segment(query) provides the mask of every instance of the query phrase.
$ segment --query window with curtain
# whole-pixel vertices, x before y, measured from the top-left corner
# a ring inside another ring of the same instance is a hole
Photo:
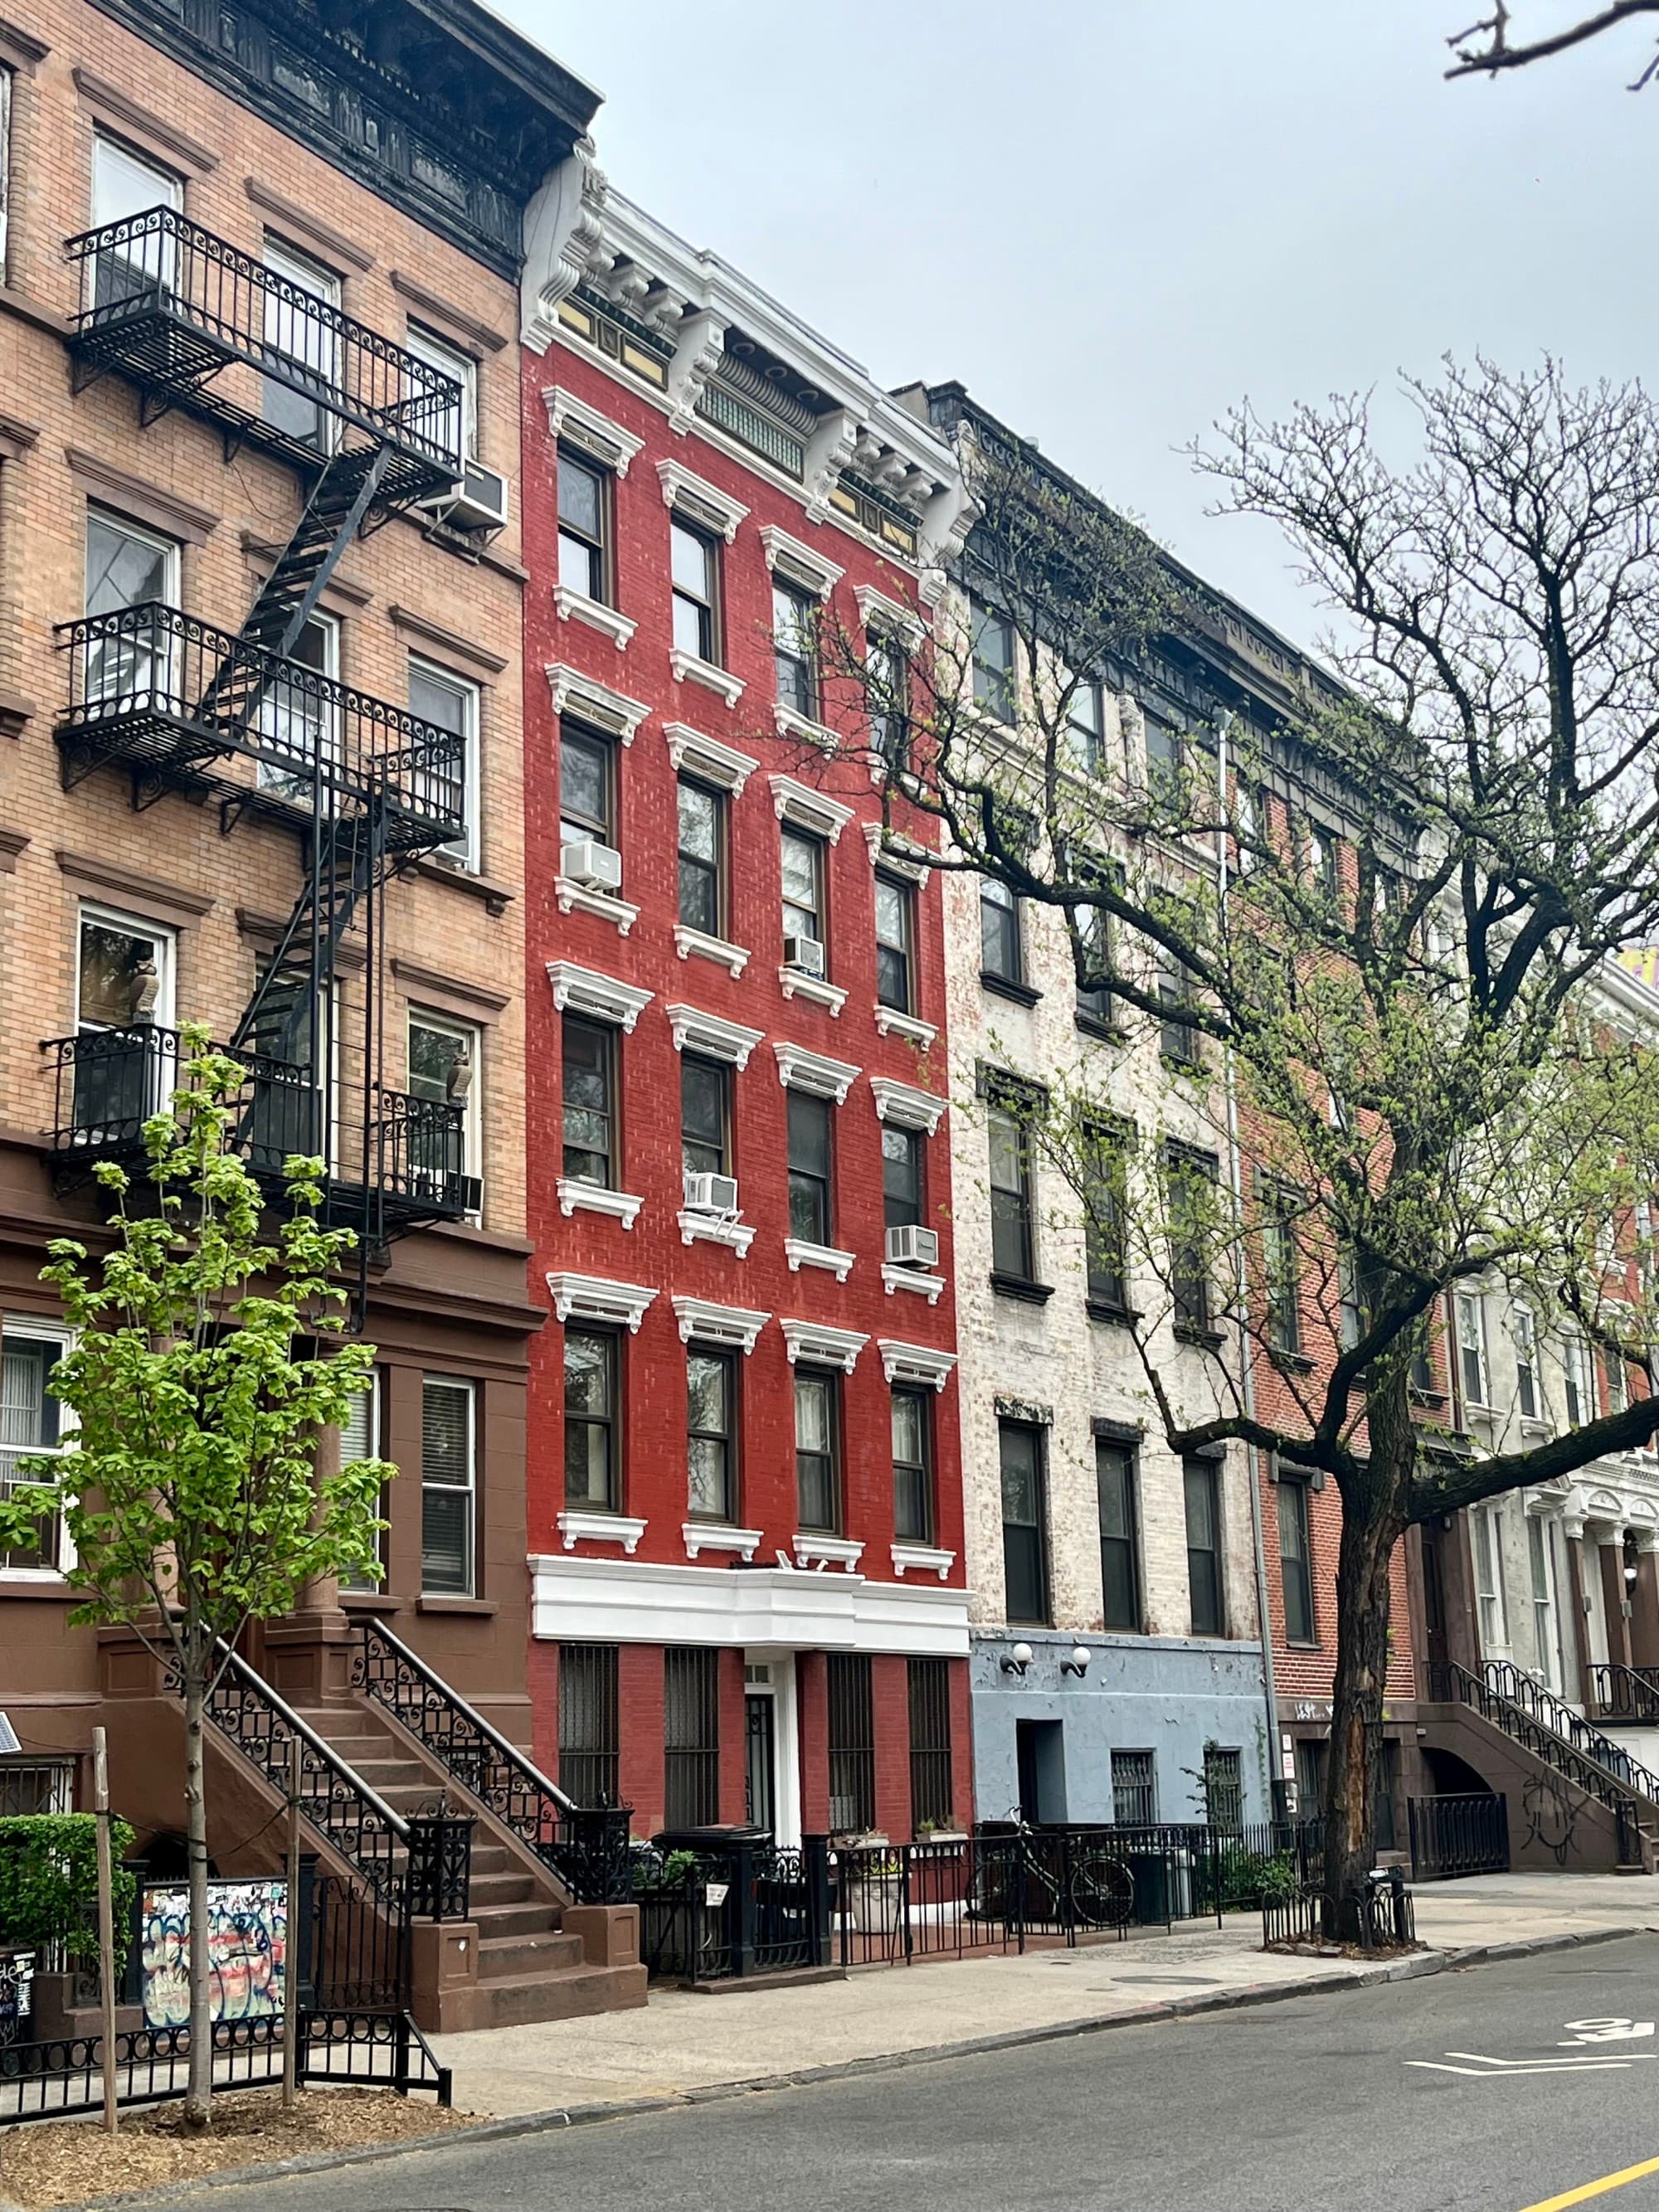
[[[802,1531],[834,1532],[839,1528],[840,1505],[838,1405],[836,1378],[830,1374],[796,1370],[793,1387],[796,1466],[799,1524]]]
[[[729,1524],[737,1518],[736,1363],[732,1354],[691,1346],[687,1353],[688,1437],[688,1509],[691,1517]]]

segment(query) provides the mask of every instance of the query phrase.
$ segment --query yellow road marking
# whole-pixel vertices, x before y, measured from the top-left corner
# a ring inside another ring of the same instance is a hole
[[[1567,2209],[1589,2202],[1641,2179],[1659,2174],[1659,2158],[1653,2158],[1522,2209],[1522,2212],[1567,2212]]]

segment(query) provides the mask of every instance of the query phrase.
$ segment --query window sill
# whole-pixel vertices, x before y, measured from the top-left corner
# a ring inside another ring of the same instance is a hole
[[[405,1600],[391,1595],[383,1590],[340,1588],[337,1591],[338,1602],[344,1610],[356,1612],[389,1613],[404,1610]]]
[[[721,1522],[687,1521],[681,1528],[687,1556],[695,1561],[702,1551],[738,1553],[746,1564],[752,1561],[763,1538],[763,1531],[744,1528]]]
[[[627,937],[641,910],[638,906],[592,890],[562,874],[555,878],[555,888],[559,912],[568,915],[574,909],[591,914],[612,923],[623,937]]]
[[[1101,1042],[1121,1045],[1127,1042],[1127,1034],[1122,1028],[1082,1013],[1074,1016],[1074,1025],[1079,1032]]]
[[[992,1270],[988,1277],[994,1292],[1022,1302],[1035,1304],[1044,1304],[1054,1296],[1054,1286]]]
[[[1306,1375],[1314,1372],[1317,1364],[1311,1357],[1285,1347],[1270,1346],[1268,1350],[1269,1362],[1280,1371],[1290,1374]]]
[[[946,1279],[896,1263],[883,1262],[881,1272],[885,1292],[890,1296],[901,1290],[926,1297],[930,1306],[936,1305],[946,1287]]]
[[[746,687],[744,680],[679,647],[670,647],[671,671],[675,682],[693,682],[720,696],[729,708],[735,707]]]
[[[491,915],[500,917],[518,894],[514,889],[480,873],[461,862],[424,856],[415,859],[410,865],[410,872],[422,879],[443,883],[482,902]]]
[[[416,1601],[416,1610],[419,1614],[493,1616],[501,1610],[497,1601],[474,1597],[433,1595],[418,1596]]]
[[[890,1559],[895,1577],[902,1580],[909,1570],[920,1574],[934,1573],[942,1583],[947,1579],[957,1558],[956,1551],[941,1549],[917,1542],[895,1541],[890,1547]]]
[[[1204,1071],[1203,1060],[1164,1052],[1160,1055],[1163,1065],[1173,1074],[1190,1079],[1202,1074]]]
[[[756,1233],[753,1225],[726,1221],[714,1215],[703,1215],[683,1208],[676,1216],[684,1246],[689,1246],[698,1241],[712,1242],[732,1249],[740,1259],[745,1256]]]
[[[1023,982],[982,969],[980,977],[982,988],[988,992],[1028,1008],[1036,1006],[1043,995],[1041,991]]]
[[[875,1012],[875,1021],[878,1032],[884,1036],[896,1035],[904,1038],[924,1052],[932,1046],[938,1034],[936,1026],[915,1018],[878,1004]]]
[[[1090,1320],[1110,1325],[1129,1327],[1141,1317],[1138,1311],[1121,1304],[1093,1298],[1085,1298],[1085,1314]]]
[[[72,1587],[57,1574],[33,1575],[26,1571],[0,1571],[0,1601],[26,1599],[64,1604],[77,1604],[84,1601],[86,1593]]]
[[[644,1202],[643,1198],[607,1188],[588,1184],[561,1176],[556,1186],[561,1214],[568,1219],[578,1210],[609,1216],[620,1221],[624,1231],[631,1231]]]
[[[645,1520],[595,1510],[567,1510],[557,1514],[556,1523],[566,1553],[572,1551],[578,1540],[619,1544],[626,1554],[633,1556],[647,1524]]]
[[[839,1566],[849,1574],[855,1571],[865,1547],[863,1542],[831,1534],[797,1532],[791,1539],[798,1568],[805,1569],[810,1565]]]
[[[787,999],[799,998],[827,1008],[833,1018],[838,1018],[848,995],[846,989],[811,975],[803,969],[781,963],[778,972],[782,995]]]
[[[826,726],[779,701],[774,703],[773,711],[775,729],[780,738],[792,738],[824,751],[834,751],[837,743],[836,732]]]
[[[726,969],[733,978],[740,977],[750,957],[749,951],[687,925],[680,924],[675,927],[674,936],[677,955],[684,961],[693,956],[707,959]]]
[[[1218,1329],[1203,1328],[1199,1325],[1176,1322],[1172,1325],[1172,1334],[1178,1342],[1212,1352],[1222,1349],[1226,1342],[1225,1332]]]
[[[784,1242],[784,1249],[790,1273],[799,1273],[804,1266],[833,1273],[838,1283],[845,1281],[854,1262],[855,1254],[788,1237]]]
[[[637,623],[609,606],[564,586],[556,584],[552,595],[560,620],[578,620],[609,638],[619,652],[626,649],[637,628]]]

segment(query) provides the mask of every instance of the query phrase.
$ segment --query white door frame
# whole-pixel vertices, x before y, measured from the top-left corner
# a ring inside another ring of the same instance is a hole
[[[745,1696],[769,1696],[772,1703],[776,1842],[781,1847],[798,1848],[801,1840],[800,1747],[797,1673],[794,1652],[770,1648],[744,1649]],[[747,1681],[747,1668],[762,1664],[770,1668],[770,1684],[751,1684]]]

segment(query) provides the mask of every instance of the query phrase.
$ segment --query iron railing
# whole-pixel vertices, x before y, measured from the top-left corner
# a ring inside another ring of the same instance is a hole
[[[1397,1869],[1372,1877],[1358,1893],[1346,1899],[1344,1911],[1328,1893],[1299,1884],[1283,1895],[1264,1899],[1262,1906],[1263,1949],[1280,1949],[1355,1941],[1362,1951],[1413,1948],[1416,1944],[1413,1899]]]
[[[386,802],[388,847],[417,851],[453,842],[465,831],[465,738],[396,706],[157,600],[62,623],[53,635],[68,660],[68,698],[58,721],[58,738],[70,747],[161,763],[237,752],[256,763],[247,801],[282,811],[329,816],[381,799]]]
[[[1600,1731],[1536,1678],[1509,1662],[1488,1661],[1482,1670],[1489,1685],[1571,1743],[1583,1755],[1605,1768],[1656,1807],[1659,1807],[1659,1778],[1620,1744]]]
[[[799,1848],[780,1847],[761,1838],[689,1850],[647,1847],[632,1854],[629,1894],[639,1910],[641,1954],[651,1978],[696,1984],[818,1967],[832,1963],[832,1858],[827,1838],[809,1837]]]
[[[353,1661],[352,1686],[392,1714],[456,1781],[549,1866],[580,1904],[625,1902],[630,1894],[629,1808],[579,1807],[381,1622],[369,1618],[360,1624],[360,1641]]]
[[[1591,1695],[1600,1718],[1659,1727],[1659,1668],[1613,1662],[1593,1663],[1589,1668]]]
[[[1409,1799],[1407,1806],[1413,1875],[1416,1880],[1441,1880],[1509,1870],[1510,1857],[1506,1798],[1501,1794],[1486,1793]]]
[[[394,1091],[377,1083],[373,1088],[374,1118],[371,1128],[371,1156],[378,1165],[378,1186],[385,1198],[416,1211],[453,1218],[478,1211],[482,1204],[482,1179],[465,1171],[465,1105]]]
[[[1620,1863],[1633,1864],[1641,1862],[1639,1799],[1629,1785],[1601,1764],[1585,1755],[1526,1708],[1498,1692],[1481,1675],[1474,1674],[1455,1661],[1431,1661],[1427,1668],[1430,1701],[1462,1703],[1616,1817]]]
[[[79,358],[90,368],[115,367],[216,417],[240,421],[250,436],[279,446],[327,449],[330,441],[322,417],[351,426],[418,465],[434,491],[459,477],[461,467],[461,392],[458,381],[171,208],[158,206],[71,237],[65,255],[81,268],[82,296],[73,345]],[[227,395],[214,389],[222,371],[238,365],[256,371],[259,380]],[[273,401],[272,385],[286,396]]]

